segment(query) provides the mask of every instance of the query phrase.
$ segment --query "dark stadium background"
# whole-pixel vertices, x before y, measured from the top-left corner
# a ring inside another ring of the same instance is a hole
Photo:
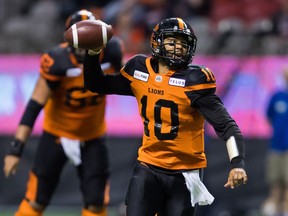
[[[199,8],[186,7],[187,0],[138,0],[129,5],[128,0],[107,0],[103,1],[75,0],[0,0],[0,167],[3,167],[3,158],[25,105],[31,93],[38,69],[38,57],[41,52],[63,40],[63,31],[64,21],[68,14],[88,4],[96,11],[100,8],[105,21],[112,24],[124,41],[127,51],[125,60],[136,53],[149,53],[148,45],[151,27],[160,15],[168,11],[175,14],[176,10],[188,20],[193,27],[198,38],[198,45],[194,63],[206,64],[217,76],[218,93],[239,125],[244,134],[247,156],[246,164],[249,180],[247,186],[231,190],[223,188],[230,168],[228,161],[225,144],[215,137],[213,130],[207,125],[206,150],[209,164],[204,174],[204,182],[215,198],[213,205],[198,208],[196,216],[260,216],[259,209],[268,192],[265,180],[266,157],[272,131],[265,117],[265,110],[269,96],[277,89],[283,86],[280,78],[282,70],[287,64],[288,44],[287,35],[276,34],[269,29],[272,16],[282,8],[279,0],[198,0],[204,4]],[[107,113],[109,130],[108,141],[111,163],[111,202],[109,208],[109,216],[121,216],[126,191],[141,140],[141,123],[133,99],[111,96]],[[4,178],[2,170],[0,174],[0,216],[11,216],[24,195],[29,169],[32,163],[41,126],[41,116],[24,152],[17,174],[9,179]],[[81,197],[79,193],[76,173],[71,164],[67,164],[59,186],[44,216],[79,216],[81,209]]]

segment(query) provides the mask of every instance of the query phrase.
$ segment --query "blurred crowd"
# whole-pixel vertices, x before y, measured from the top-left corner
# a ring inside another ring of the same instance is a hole
[[[99,18],[113,26],[115,33],[123,39],[128,53],[148,53],[147,41],[149,41],[152,27],[161,19],[172,16],[178,16],[188,21],[193,27],[198,38],[197,54],[258,55],[283,55],[288,53],[288,0],[176,0],[107,0],[103,1],[83,0],[39,0],[35,1],[29,0],[20,1],[16,0],[0,0],[1,13],[0,18],[0,38],[2,42],[0,46],[1,53],[32,53],[39,52],[63,40],[64,22],[68,15],[79,9],[85,8],[93,11]]]

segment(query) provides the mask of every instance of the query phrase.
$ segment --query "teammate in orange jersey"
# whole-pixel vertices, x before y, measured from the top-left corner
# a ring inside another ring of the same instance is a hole
[[[63,43],[44,53],[41,58],[40,75],[31,98],[22,117],[9,151],[5,158],[4,172],[6,177],[15,173],[24,146],[32,130],[35,120],[44,106],[44,130],[41,136],[34,164],[29,177],[26,194],[17,211],[15,216],[40,216],[48,205],[59,181],[60,174],[67,161],[71,160],[77,169],[83,200],[82,216],[107,216],[106,206],[109,200],[109,163],[105,135],[106,131],[105,118],[105,96],[90,92],[83,87],[83,61],[86,50],[76,49]],[[122,66],[123,47],[121,41],[115,37],[107,45],[101,54],[101,63],[105,64],[105,71],[119,71]],[[66,21],[66,30],[77,21],[95,18],[92,13],[86,10],[80,10],[71,15]]]
[[[215,93],[216,87],[216,80],[212,71],[204,66],[190,64],[195,52],[197,40],[191,27],[180,18],[168,18],[157,24],[153,31],[151,38],[151,45],[152,57],[137,55],[130,59],[116,76],[104,75],[101,71],[99,60],[98,50],[89,50],[84,62],[84,77],[85,87],[93,92],[104,94],[117,94],[134,96],[137,100],[141,117],[143,121],[144,131],[142,145],[138,152],[138,162],[135,167],[129,186],[126,199],[127,216],[178,216],[190,216],[194,214],[196,204],[203,205],[211,204],[214,199],[200,179],[199,174],[207,163],[204,148],[204,118],[212,125],[220,138],[226,142],[231,168],[227,181],[224,186],[232,189],[246,183],[247,177],[244,167],[245,154],[244,149],[244,141],[239,128],[227,111],[220,99]]]

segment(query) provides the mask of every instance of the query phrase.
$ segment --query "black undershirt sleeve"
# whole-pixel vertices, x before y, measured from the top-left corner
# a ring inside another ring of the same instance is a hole
[[[128,80],[120,74],[104,74],[101,68],[99,61],[99,55],[97,55],[91,56],[87,54],[84,61],[84,84],[85,88],[93,92],[96,92],[100,94],[112,94],[125,95],[129,95],[133,96],[134,95],[131,89],[130,85],[130,81]]]
[[[208,90],[201,91],[196,91],[187,93],[188,97],[194,100],[191,100],[191,106],[197,110],[205,119],[208,123],[212,125],[217,135],[226,142],[231,136],[234,136],[236,141],[237,147],[239,151],[239,155],[231,160],[232,167],[244,167],[245,151],[244,146],[244,140],[240,130],[234,119],[229,114],[223,104],[220,98],[215,94]]]
[[[240,130],[233,118],[229,114],[220,99],[216,94],[209,92],[209,90],[204,90],[200,91],[195,91],[187,93],[188,97],[194,100],[191,100],[191,106],[199,111],[208,123],[212,125],[216,132],[219,137],[226,141],[233,135],[240,134]]]
[[[121,43],[119,38],[115,37],[112,38],[106,45],[105,49],[104,50],[104,57],[102,61],[103,62],[105,62],[106,58],[105,60],[106,57],[108,62],[109,60],[113,66],[115,70],[115,73],[119,73],[119,72],[123,65],[122,64],[123,54],[121,48]]]

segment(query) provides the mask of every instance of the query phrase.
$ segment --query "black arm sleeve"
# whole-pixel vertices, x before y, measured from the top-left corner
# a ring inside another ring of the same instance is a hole
[[[235,121],[230,115],[224,106],[220,98],[215,94],[208,91],[203,92],[199,91],[200,92],[191,92],[189,96],[195,99],[192,102],[192,106],[198,110],[208,123],[212,125],[215,131],[220,138],[226,141],[232,136],[235,138],[237,146],[239,152],[239,156],[235,157],[231,160],[232,167],[239,167],[243,168],[244,166],[245,153],[244,142],[241,132],[238,126]]]
[[[110,94],[129,95],[133,96],[134,95],[131,89],[130,85],[130,81],[128,80],[120,74],[107,75],[103,73],[99,61],[99,55],[91,56],[87,54],[84,61],[84,87],[93,92],[96,92],[100,94]]]
[[[110,61],[114,68],[116,73],[120,73],[119,72],[123,65],[122,66],[123,53],[121,47],[121,41],[120,39],[116,37],[112,37],[112,39],[107,43],[105,48],[104,51],[104,57],[102,61],[103,62],[108,62]]]
[[[40,104],[36,101],[32,99],[30,99],[27,105],[24,113],[21,119],[20,124],[23,125],[30,126],[28,127],[33,128],[35,122],[38,115],[42,109],[43,107],[44,106]]]
[[[241,133],[239,128],[234,119],[230,116],[219,97],[215,94],[208,91],[207,90],[204,94],[202,90],[197,92],[193,92],[192,91],[189,97],[193,94],[194,101],[193,99],[192,103],[192,107],[197,109],[209,124],[211,124],[215,130],[215,131],[219,137],[226,141],[232,136],[234,136],[238,134],[240,135]]]

